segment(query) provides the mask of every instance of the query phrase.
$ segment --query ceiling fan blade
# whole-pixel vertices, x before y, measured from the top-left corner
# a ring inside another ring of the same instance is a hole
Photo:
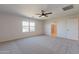
[[[52,12],[48,12],[50,13],[44,13],[47,14],[52,14]]]
[[[43,13],[46,11],[42,10],[40,11]]]
[[[41,10],[41,12],[46,12],[43,10]]]

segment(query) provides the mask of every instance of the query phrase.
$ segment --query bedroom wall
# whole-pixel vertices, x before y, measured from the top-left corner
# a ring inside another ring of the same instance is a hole
[[[51,25],[52,23],[56,23],[57,25],[57,37],[68,38],[69,39],[78,40],[78,23],[79,17],[77,16],[69,16],[67,17],[63,17],[54,19],[46,20],[45,23],[45,33],[50,36],[51,36]]]
[[[11,40],[17,39],[20,38],[32,36],[37,35],[44,34],[43,29],[43,21],[35,20],[37,19],[33,19],[31,20],[35,21],[36,25],[36,31],[34,32],[30,32],[26,33],[28,32],[23,33],[22,30],[22,21],[25,20],[29,19],[30,18],[25,18],[25,17],[13,14],[5,13],[0,13],[0,42]]]

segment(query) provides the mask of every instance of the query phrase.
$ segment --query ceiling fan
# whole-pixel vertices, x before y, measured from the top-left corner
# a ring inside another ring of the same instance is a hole
[[[52,12],[45,13],[47,12],[43,10],[42,9],[40,14],[35,14],[38,15],[40,16],[38,17],[48,17],[49,14],[52,14]]]

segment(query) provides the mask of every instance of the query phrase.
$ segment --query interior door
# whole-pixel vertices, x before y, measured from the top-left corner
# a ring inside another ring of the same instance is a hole
[[[56,37],[57,35],[57,25],[55,24],[51,24],[51,35],[52,37]]]

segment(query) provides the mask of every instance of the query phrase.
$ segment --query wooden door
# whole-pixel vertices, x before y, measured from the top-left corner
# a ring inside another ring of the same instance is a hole
[[[57,35],[57,25],[55,24],[51,24],[51,35],[52,37],[56,37]]]

